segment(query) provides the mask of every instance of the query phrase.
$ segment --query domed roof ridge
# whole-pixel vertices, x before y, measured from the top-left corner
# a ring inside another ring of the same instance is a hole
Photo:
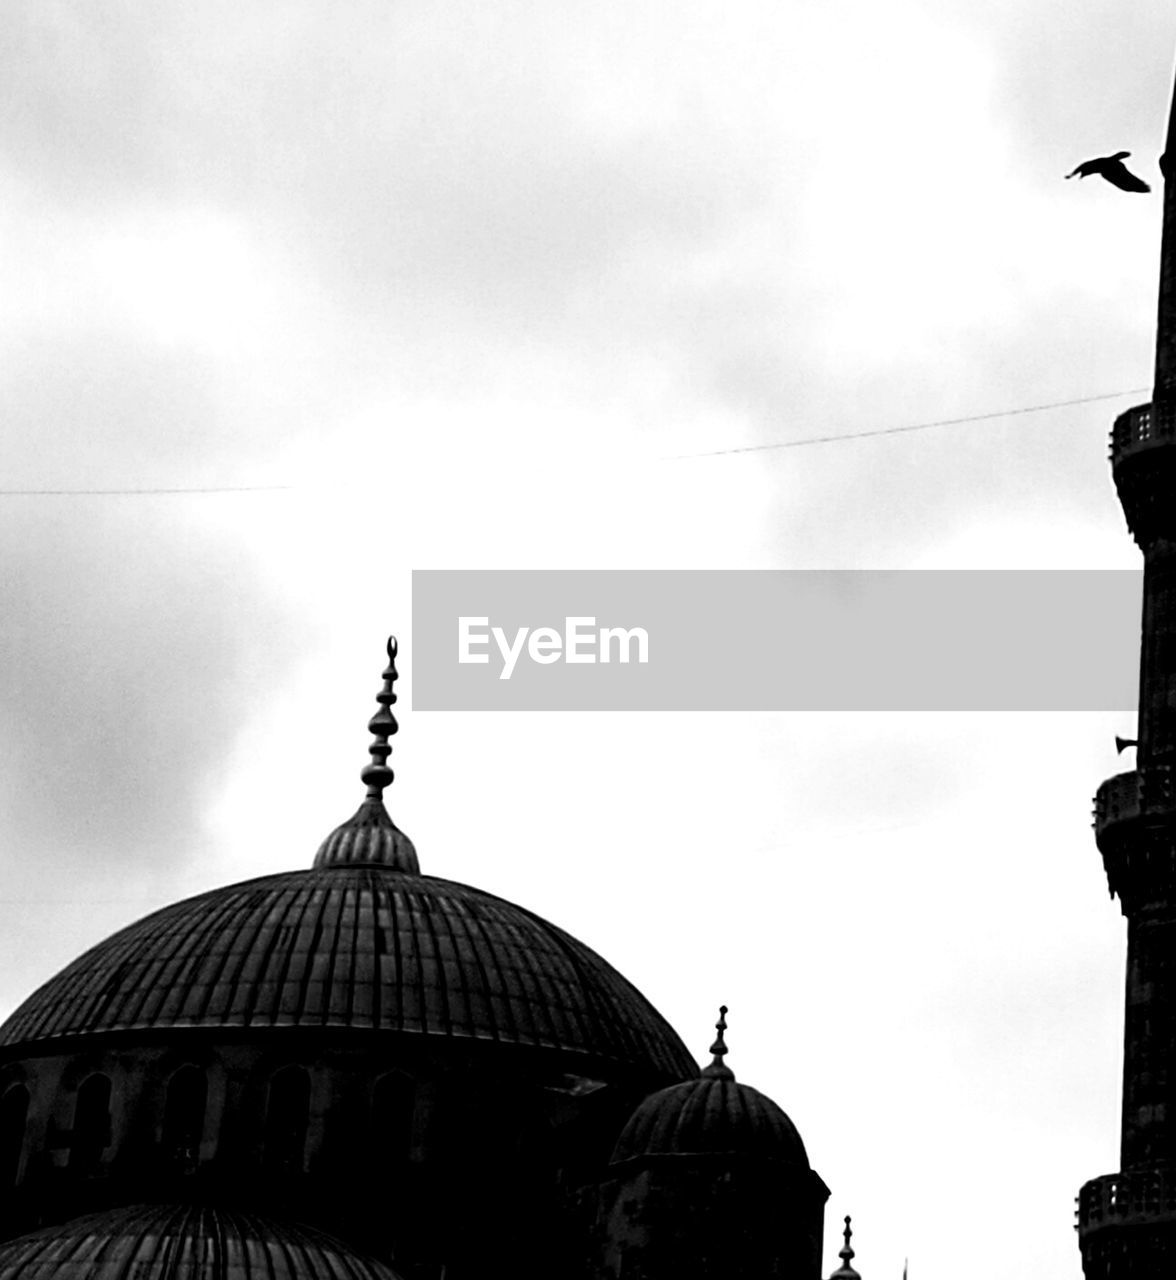
[[[375,864],[353,864],[274,873],[203,893],[159,909],[91,948],[30,995],[0,1027],[0,1053],[31,1043],[101,1034],[186,1029],[336,1028],[479,1040],[550,1050],[613,1063],[647,1081],[681,1080],[697,1071],[684,1044],[647,999],[594,950],[532,911],[470,885]]]
[[[324,1276],[346,1276],[350,1280],[399,1280],[398,1274],[382,1262],[356,1250],[320,1229],[241,1209],[190,1204],[137,1204],[90,1214],[0,1243],[0,1277],[4,1280],[40,1280],[50,1274],[57,1280],[123,1280],[130,1274],[142,1280],[231,1280],[247,1274],[255,1280],[317,1280]]]
[[[637,1106],[622,1130],[613,1151],[611,1164],[647,1157],[694,1155],[744,1155],[783,1161],[809,1168],[808,1158],[800,1134],[785,1112],[771,1099],[749,1085],[738,1082],[722,1059],[728,1051],[723,1037],[727,1007],[722,1006],[718,1026],[719,1035],[711,1049],[715,1059],[693,1079],[668,1086],[648,1096]]]
[[[360,775],[367,788],[366,797],[353,816],[334,830],[320,845],[313,863],[315,869],[341,866],[380,865],[411,874],[419,873],[419,863],[413,843],[393,822],[384,805],[383,792],[394,779],[394,773],[387,762],[392,750],[389,740],[400,728],[392,710],[398,696],[392,688],[398,676],[395,661],[398,650],[397,638],[389,636],[386,647],[388,662],[382,674],[383,686],[376,696],[379,707],[367,726],[374,737],[369,749],[371,760]]]

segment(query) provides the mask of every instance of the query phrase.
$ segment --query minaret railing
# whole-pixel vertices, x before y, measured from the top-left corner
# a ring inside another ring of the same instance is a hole
[[[1112,463],[1117,463],[1136,453],[1176,439],[1176,404],[1162,402],[1157,404],[1148,403],[1136,406],[1119,415],[1114,422],[1110,438],[1110,456]]]
[[[1090,1181],[1082,1187],[1079,1195],[1077,1228],[1080,1235],[1109,1226],[1176,1220],[1176,1170],[1161,1166],[1142,1170],[1110,1174]]]

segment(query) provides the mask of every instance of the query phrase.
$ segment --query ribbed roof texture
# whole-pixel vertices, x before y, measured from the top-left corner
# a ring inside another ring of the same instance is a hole
[[[204,1207],[139,1205],[90,1215],[0,1244],[0,1280],[188,1280],[397,1280],[397,1274],[385,1265],[356,1253],[334,1238],[312,1228],[283,1223],[255,1214]]]
[[[808,1167],[808,1158],[799,1132],[781,1108],[760,1092],[733,1079],[705,1075],[697,1080],[673,1085],[649,1096],[634,1111],[617,1141],[612,1159],[616,1163],[641,1156],[732,1153],[772,1158]]]
[[[333,831],[320,846],[313,864],[316,869],[342,865],[384,865],[400,871],[419,873],[419,861],[412,841],[393,823],[380,798],[367,798],[351,818]]]
[[[269,876],[213,891],[162,909],[115,934],[77,959],[26,1000],[0,1029],[0,1047],[110,1031],[183,1028],[335,1027],[384,1030],[554,1048],[619,1062],[670,1080],[695,1076],[698,1069],[679,1037],[642,995],[598,955],[559,929],[518,906],[459,883],[377,867],[338,866]]]

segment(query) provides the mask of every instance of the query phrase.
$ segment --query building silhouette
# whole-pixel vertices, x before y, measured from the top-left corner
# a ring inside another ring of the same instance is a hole
[[[30,996],[0,1028],[0,1280],[223,1280],[283,1278],[466,1280],[504,1273],[521,1280],[818,1280],[826,1189],[786,1113],[728,1068],[724,1008],[710,1066],[701,1071],[678,1035],[644,997],[601,957],[547,921],[490,893],[420,873],[416,849],[385,809],[396,672],[391,641],[360,808],[320,845],[312,867],[230,885],[159,910],[93,947]]]
[[[1176,98],[1174,94],[1163,160],[1164,200],[1154,393],[1152,402],[1127,411],[1116,420],[1110,441],[1113,476],[1129,529],[1144,557],[1144,583],[1137,741],[1122,743],[1136,748],[1136,769],[1109,778],[1096,792],[1095,831],[1112,895],[1118,897],[1128,928],[1120,1171],[1089,1181],[1079,1192],[1078,1230],[1086,1280],[1168,1280],[1176,1274],[1176,171]]]

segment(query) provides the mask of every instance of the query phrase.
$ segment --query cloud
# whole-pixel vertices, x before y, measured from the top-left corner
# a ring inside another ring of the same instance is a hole
[[[226,546],[172,510],[163,515],[158,505],[89,499],[81,521],[76,503],[41,507],[37,517],[14,516],[11,499],[3,521],[9,534],[20,528],[21,542],[6,537],[2,571],[5,588],[3,723],[7,750],[8,840],[14,847],[50,851],[80,876],[94,857],[102,860],[92,870],[107,874],[111,863],[149,858],[163,863],[189,858],[200,839],[200,811],[224,736],[250,698],[244,647],[262,642],[282,613]],[[273,677],[280,680],[284,663],[280,653],[273,655]]]

